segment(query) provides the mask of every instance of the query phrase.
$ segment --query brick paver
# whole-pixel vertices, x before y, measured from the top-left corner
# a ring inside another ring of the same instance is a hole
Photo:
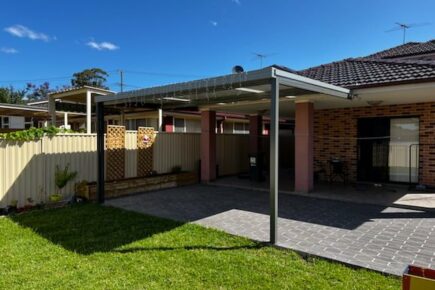
[[[408,264],[412,264],[435,268],[435,213],[398,208],[367,205],[281,194],[279,200],[279,245],[285,247],[359,266],[397,275],[401,275]],[[197,185],[192,186],[153,192],[107,201],[106,204],[157,216],[183,221],[187,221],[223,230],[229,233],[267,242],[269,234],[268,197],[266,192],[211,186]]]

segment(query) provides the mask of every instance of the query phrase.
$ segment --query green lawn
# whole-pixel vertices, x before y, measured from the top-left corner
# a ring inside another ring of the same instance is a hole
[[[36,211],[0,219],[0,289],[59,289],[166,289],[170,288],[181,289],[400,289],[400,280],[365,270],[354,270],[339,264],[319,259],[304,260],[292,251],[281,250],[217,231],[190,224],[184,224],[107,207],[95,205],[82,205],[60,209]]]

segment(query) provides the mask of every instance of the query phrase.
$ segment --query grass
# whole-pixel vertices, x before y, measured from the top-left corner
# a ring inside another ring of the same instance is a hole
[[[0,289],[166,289],[170,288],[181,289],[400,289],[400,279],[388,277],[366,270],[355,270],[339,264],[319,259],[305,260],[290,250],[281,250],[215,230],[208,229],[192,224],[185,224],[103,206],[88,204],[53,210],[35,211],[0,219]]]

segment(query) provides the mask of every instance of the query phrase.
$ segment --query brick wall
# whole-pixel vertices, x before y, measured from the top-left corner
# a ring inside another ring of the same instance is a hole
[[[314,115],[314,160],[319,161],[324,164],[332,157],[338,157],[346,161],[348,167],[351,181],[355,181],[357,173],[357,118],[396,116],[415,116],[420,118],[420,145],[419,162],[420,183],[431,185],[435,185],[435,103],[417,103],[413,104],[384,106],[319,110],[315,110]],[[319,165],[315,163],[315,170],[319,170]],[[434,144],[433,146],[424,144]]]

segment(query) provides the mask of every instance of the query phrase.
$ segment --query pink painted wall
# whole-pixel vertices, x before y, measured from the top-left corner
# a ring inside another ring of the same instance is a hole
[[[295,191],[300,192],[310,192],[313,188],[313,161],[314,163],[313,155],[313,123],[314,107],[312,102],[308,102],[295,103],[296,110],[295,113]]]

